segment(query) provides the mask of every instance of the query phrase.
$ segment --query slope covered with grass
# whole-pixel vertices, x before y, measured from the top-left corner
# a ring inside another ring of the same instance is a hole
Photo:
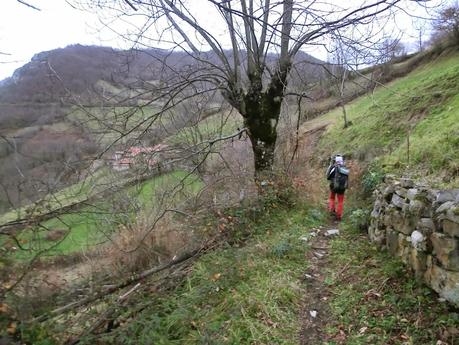
[[[374,93],[360,98],[347,105],[348,116],[352,123],[350,127],[343,129],[340,109],[337,109],[324,116],[334,120],[334,125],[330,126],[320,143],[321,153],[328,155],[338,151],[361,161],[373,161],[387,172],[409,173],[419,177],[427,176],[433,179],[441,178],[441,182],[451,185],[458,181],[459,167],[459,53],[437,58],[406,76],[376,89]]]
[[[116,229],[125,224],[146,213],[153,213],[156,209],[156,205],[161,202],[178,204],[195,195],[202,187],[202,181],[195,175],[182,171],[176,171],[151,178],[137,185],[126,187],[111,194],[109,198],[104,197],[87,204],[76,210],[59,215],[43,222],[38,226],[30,227],[21,232],[18,236],[18,240],[22,243],[23,250],[13,252],[15,258],[23,260],[29,260],[42,251],[47,256],[64,255],[83,251],[98,244],[109,241]],[[47,240],[47,235],[50,230],[63,230],[67,232],[64,238],[56,242]]]
[[[194,265],[186,280],[172,292],[158,296],[144,296],[147,307],[130,322],[106,336],[98,337],[102,344],[294,344],[298,342],[301,297],[304,292],[300,279],[307,264],[303,257],[308,244],[301,237],[308,235],[311,229],[323,221],[323,215],[320,211],[305,206],[288,209],[278,204],[274,209],[270,207],[246,212],[239,210],[230,219],[238,219],[237,229],[232,236],[233,245],[227,245],[200,258]],[[81,342],[88,345],[94,341],[89,337]],[[252,212],[257,214],[256,219],[249,219]],[[249,235],[250,239],[246,241],[242,240]]]
[[[303,240],[316,226],[331,227],[322,210],[299,203],[295,207],[279,206],[265,208],[254,220],[246,220],[247,214],[232,215],[248,239],[238,242],[238,231],[228,243],[198,259],[188,275],[180,285],[164,294],[141,297],[147,306],[128,322],[109,334],[95,337],[103,343],[148,344],[295,344],[299,342],[301,315],[300,309],[306,294],[312,293],[301,279],[311,264],[306,254],[315,249],[311,243]],[[457,175],[454,164],[458,161],[458,133],[459,55],[444,56],[421,67],[409,75],[379,88],[370,96],[361,97],[347,107],[353,125],[343,130],[339,110],[334,111],[316,120],[324,123],[333,122],[319,143],[318,150],[324,156],[339,151],[361,161],[375,161],[376,165],[389,171],[404,172],[408,163],[407,150],[407,136],[410,132],[410,163],[416,174],[431,177],[449,177],[448,183],[453,183]],[[456,314],[448,311],[446,305],[438,303],[436,294],[418,284],[398,260],[369,246],[365,237],[357,231],[357,225],[349,218],[341,228],[342,234],[331,242],[329,260],[323,269],[321,283],[326,295],[321,303],[329,305],[328,324],[323,326],[324,338],[310,340],[310,344],[434,344],[438,341],[449,341],[459,322]],[[94,338],[88,337],[83,343],[94,343]],[[349,209],[355,206],[347,203]]]
[[[459,324],[457,314],[448,311],[447,305],[438,302],[434,292],[418,284],[399,261],[369,245],[365,237],[355,229],[355,225],[348,221],[341,228],[342,233],[331,241],[329,246],[318,248],[315,239],[319,228],[326,229],[330,226],[324,210],[299,202],[294,206],[270,202],[263,207],[246,210],[228,210],[225,214],[234,226],[226,227],[228,242],[198,258],[178,285],[166,291],[153,291],[147,289],[131,299],[129,305],[122,307],[121,322],[109,332],[87,335],[80,339],[81,344],[283,344],[320,345],[357,344],[436,344],[438,340],[450,340],[452,332]],[[308,304],[308,295],[317,297],[318,289],[322,298],[316,302],[324,307],[313,322],[322,330],[320,334],[303,334],[302,324],[314,306]],[[312,268],[318,264],[310,260],[311,254],[321,248],[327,250],[326,258],[321,263],[319,273]],[[317,285],[311,285],[311,279],[317,280]]]

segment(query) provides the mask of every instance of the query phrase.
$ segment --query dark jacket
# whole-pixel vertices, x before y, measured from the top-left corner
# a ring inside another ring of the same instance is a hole
[[[340,173],[337,178],[337,183],[335,183],[335,175],[337,170],[339,166],[336,164],[331,164],[328,168],[326,174],[327,180],[331,181],[330,182],[330,190],[335,193],[340,194],[344,194],[345,191],[348,186],[348,175],[342,174]],[[344,168],[346,167],[342,166],[340,166]]]

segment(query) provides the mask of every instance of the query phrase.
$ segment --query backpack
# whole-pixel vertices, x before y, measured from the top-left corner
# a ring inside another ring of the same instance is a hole
[[[346,190],[348,186],[348,181],[349,169],[342,166],[336,166],[335,168],[334,175],[332,181],[332,187],[334,191],[339,192],[344,192],[345,188]]]

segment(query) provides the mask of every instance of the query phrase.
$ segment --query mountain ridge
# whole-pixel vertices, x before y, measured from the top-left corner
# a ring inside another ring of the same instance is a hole
[[[142,81],[168,79],[173,70],[178,71],[186,67],[194,67],[197,63],[196,57],[186,52],[169,50],[158,48],[151,48],[143,50],[119,50],[114,48],[94,45],[88,46],[76,44],[35,54],[29,62],[14,71],[12,76],[0,81],[0,103],[21,103],[25,102],[40,103],[69,101],[69,97],[77,95],[82,101],[91,103],[95,84],[99,80],[103,80],[125,87],[130,87],[137,81]],[[315,78],[323,72],[317,70],[316,65],[325,63],[301,51],[295,58],[296,63],[304,66],[299,71]],[[203,57],[212,63],[217,65],[219,61],[212,51],[202,52]],[[276,60],[276,55],[271,53],[267,57],[267,64],[272,65]],[[232,51],[226,50],[229,62],[231,61]]]

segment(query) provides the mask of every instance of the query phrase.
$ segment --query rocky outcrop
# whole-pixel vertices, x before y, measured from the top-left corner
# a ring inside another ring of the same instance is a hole
[[[408,179],[401,179],[397,180],[391,176],[387,176],[383,184],[374,192],[376,197],[368,231],[370,240],[376,243],[378,247],[387,249],[392,255],[400,257],[403,262],[411,268],[418,279],[423,281],[437,292],[443,298],[459,307],[459,189],[443,190],[439,191],[424,185],[419,185]]]

